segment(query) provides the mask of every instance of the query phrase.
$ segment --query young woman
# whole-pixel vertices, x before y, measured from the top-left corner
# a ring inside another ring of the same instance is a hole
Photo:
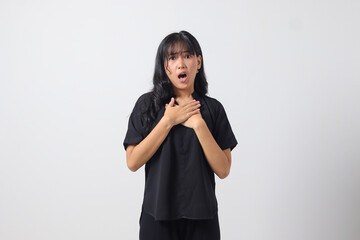
[[[217,202],[215,194],[215,174],[222,179],[229,175],[231,164],[231,151],[237,144],[236,140],[222,104],[217,100],[206,95],[208,85],[204,71],[203,55],[198,41],[189,33],[185,31],[173,33],[164,38],[158,48],[153,79],[153,90],[139,97],[130,116],[128,128],[124,142],[126,152],[127,164],[130,170],[135,171],[145,164],[145,189],[140,222],[140,240],[198,240],[202,239],[211,240],[220,240]]]

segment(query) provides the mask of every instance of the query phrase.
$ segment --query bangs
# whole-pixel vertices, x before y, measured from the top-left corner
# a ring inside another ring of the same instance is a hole
[[[173,41],[169,41],[166,47],[166,55],[163,57],[167,58],[172,55],[178,54],[182,54],[183,52],[187,52],[193,55],[196,55],[195,47],[193,46],[189,40],[185,39],[173,39]]]

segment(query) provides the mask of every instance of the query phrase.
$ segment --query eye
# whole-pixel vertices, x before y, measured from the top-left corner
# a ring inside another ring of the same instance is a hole
[[[184,57],[188,59],[192,57],[191,56],[190,54],[186,54],[188,55],[184,55],[186,56]]]
[[[169,60],[175,60],[175,56],[171,56],[170,55]]]

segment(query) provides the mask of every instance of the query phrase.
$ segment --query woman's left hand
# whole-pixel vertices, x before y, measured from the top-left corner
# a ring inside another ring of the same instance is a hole
[[[204,121],[200,112],[198,113],[197,113],[192,116],[182,123],[181,123],[182,125],[193,129],[197,127],[204,122]]]

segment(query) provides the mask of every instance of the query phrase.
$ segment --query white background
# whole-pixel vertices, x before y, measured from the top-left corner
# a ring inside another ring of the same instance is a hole
[[[138,225],[144,185],[144,167],[134,173],[127,169],[122,142],[126,133],[128,118],[137,98],[151,88],[156,50],[160,42],[166,35],[175,31],[187,30],[198,39],[204,54],[204,65],[209,83],[209,95],[221,101],[225,108],[239,143],[232,153],[233,159],[231,174],[224,180],[217,179],[217,191],[222,240],[360,240],[360,1],[332,0],[273,1],[261,0],[225,1],[99,1],[89,0],[36,1],[0,0],[0,240],[113,240],[117,239],[132,240],[138,239]]]

